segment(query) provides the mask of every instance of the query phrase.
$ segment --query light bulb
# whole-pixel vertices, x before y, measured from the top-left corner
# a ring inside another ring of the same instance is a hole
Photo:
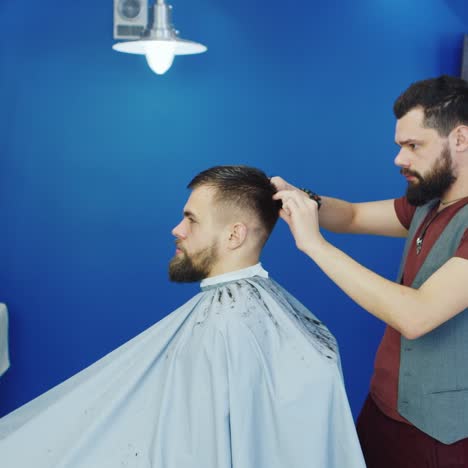
[[[150,68],[158,75],[164,74],[171,66],[174,59],[175,45],[173,41],[162,41],[158,40],[156,41],[149,41],[145,46],[145,53],[147,62]]]

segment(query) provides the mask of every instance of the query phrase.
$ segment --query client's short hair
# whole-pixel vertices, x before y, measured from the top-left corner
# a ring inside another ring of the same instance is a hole
[[[276,192],[276,189],[264,172],[256,168],[243,165],[227,165],[225,166],[216,166],[203,171],[196,175],[188,185],[188,188],[193,189],[202,186],[208,186],[216,189],[215,200],[238,208],[241,210],[247,210],[257,216],[265,230],[266,236],[265,241],[271,232],[278,218],[282,202],[271,199]]]

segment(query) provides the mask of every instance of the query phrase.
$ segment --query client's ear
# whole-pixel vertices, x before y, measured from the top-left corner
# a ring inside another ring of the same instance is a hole
[[[244,224],[239,222],[232,225],[229,233],[228,242],[228,248],[233,250],[240,247],[244,243],[247,236],[247,226]]]

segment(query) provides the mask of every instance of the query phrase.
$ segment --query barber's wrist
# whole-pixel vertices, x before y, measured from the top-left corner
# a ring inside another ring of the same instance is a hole
[[[312,238],[307,239],[302,241],[298,243],[296,241],[296,247],[305,254],[312,258],[314,258],[327,248],[328,243],[324,237],[319,233]]]
[[[308,197],[316,202],[318,206],[318,209],[319,211],[322,204],[322,200],[320,196],[316,193],[306,188],[300,188],[300,190],[308,195]]]

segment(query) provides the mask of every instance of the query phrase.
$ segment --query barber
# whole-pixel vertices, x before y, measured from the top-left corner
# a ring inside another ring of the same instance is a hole
[[[396,122],[395,140],[400,149],[394,161],[408,182],[406,194],[402,198],[364,203],[352,203],[318,195],[308,190],[296,188],[278,176],[272,179],[279,192],[273,197],[282,201],[281,218],[289,225],[298,248],[308,256],[351,298],[363,308],[388,324],[377,352],[369,394],[357,421],[357,429],[368,468],[443,468],[468,467],[468,82],[458,78],[442,76],[413,83],[394,103]],[[318,226],[334,232],[372,234],[407,238],[397,282],[390,281],[369,270],[325,240]]]

